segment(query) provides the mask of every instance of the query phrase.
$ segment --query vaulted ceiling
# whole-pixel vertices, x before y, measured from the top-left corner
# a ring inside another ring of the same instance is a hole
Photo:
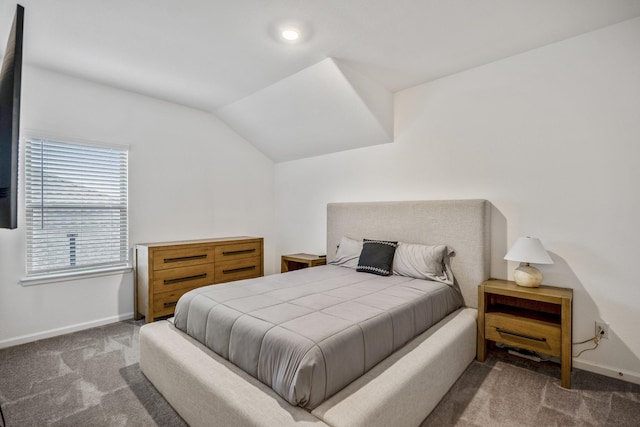
[[[392,141],[392,96],[393,92],[639,16],[640,0],[238,0],[25,0],[25,63],[214,113],[276,162]],[[12,1],[0,0],[0,34],[5,40],[16,3]],[[279,31],[286,26],[297,26],[302,34],[297,43],[282,41]]]

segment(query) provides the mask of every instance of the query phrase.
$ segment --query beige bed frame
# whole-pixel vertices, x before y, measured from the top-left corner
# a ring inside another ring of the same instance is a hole
[[[329,204],[327,210],[327,256],[330,261],[335,254],[338,241],[344,235],[354,238],[390,239],[412,243],[433,244],[447,244],[456,251],[452,267],[467,306],[451,314],[332,397],[311,412],[289,404],[269,388],[175,328],[169,320],[144,325],[140,331],[140,366],[142,371],[190,426],[390,426],[418,426],[433,409],[474,358],[476,349],[477,285],[488,278],[490,255],[490,204],[484,200],[455,200],[448,201],[385,202]]]

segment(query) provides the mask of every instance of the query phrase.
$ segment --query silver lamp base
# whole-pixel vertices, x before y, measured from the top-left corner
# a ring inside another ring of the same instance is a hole
[[[531,266],[528,263],[517,268],[514,272],[514,280],[517,285],[524,287],[528,287],[532,288],[540,286],[542,279],[542,275],[540,271],[535,267]]]

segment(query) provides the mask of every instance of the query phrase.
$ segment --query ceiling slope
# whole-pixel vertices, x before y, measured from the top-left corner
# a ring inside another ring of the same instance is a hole
[[[216,112],[273,160],[282,161],[391,141],[391,94],[407,88],[512,56],[640,16],[640,0],[302,0],[111,0],[107,1],[67,0],[19,0],[26,9],[24,59],[27,64],[209,112]],[[14,0],[0,0],[0,50],[4,46],[16,6]],[[303,35],[297,43],[284,43],[278,32],[285,26],[297,26]]]
[[[237,132],[275,162],[281,162],[379,144],[393,142],[393,95],[388,89],[332,58],[328,58],[240,100],[219,109],[215,113]]]

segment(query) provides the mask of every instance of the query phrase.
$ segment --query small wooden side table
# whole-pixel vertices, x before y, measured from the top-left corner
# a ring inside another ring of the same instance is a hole
[[[297,254],[283,255],[281,258],[281,272],[283,273],[300,269],[318,266],[326,264],[326,256],[321,256],[303,253],[299,253]]]
[[[561,387],[571,388],[572,344],[572,289],[541,285],[537,288],[521,287],[510,281],[491,279],[480,284],[478,290],[478,328],[477,359],[482,362],[486,359],[487,341],[492,341],[515,347],[558,357],[561,361]]]

